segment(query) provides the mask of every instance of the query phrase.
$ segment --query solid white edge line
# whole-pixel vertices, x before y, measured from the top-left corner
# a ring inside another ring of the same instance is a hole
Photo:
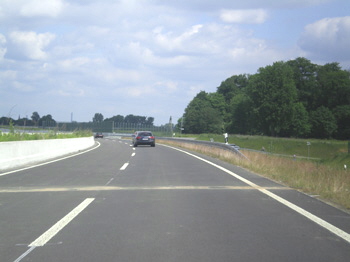
[[[130,163],[126,163],[119,169],[121,170],[125,170],[129,164]]]
[[[54,225],[38,238],[29,245],[27,246],[30,247],[36,247],[43,246],[53,237],[69,223],[92,202],[96,198],[87,198],[80,204],[64,217]]]
[[[31,252],[37,247],[34,246],[32,247],[31,247],[24,253],[13,262],[19,262],[20,261]]]
[[[333,233],[338,236],[342,238],[346,241],[350,243],[350,234],[340,229],[320,218],[307,211],[292,203],[284,199],[265,189],[259,189],[259,191],[269,196],[279,202],[295,211],[300,214],[311,220],[317,224]]]
[[[227,173],[245,183],[255,188],[264,194],[269,196],[277,201],[293,210],[307,218],[317,224],[338,236],[339,237],[350,243],[350,234],[340,229],[320,218],[307,211],[277,195],[265,189],[261,189],[258,185],[232,172],[227,169],[207,160],[195,155],[183,150],[173,147],[165,145],[161,145],[167,147],[168,147],[189,155],[209,164]]]
[[[23,168],[18,169],[11,171],[3,173],[0,173],[0,176],[4,176],[9,174],[18,172],[33,168],[49,164],[63,160],[83,154],[96,149],[101,145],[98,141],[97,143],[98,145],[88,150],[74,154],[72,155],[57,159],[46,162]]]

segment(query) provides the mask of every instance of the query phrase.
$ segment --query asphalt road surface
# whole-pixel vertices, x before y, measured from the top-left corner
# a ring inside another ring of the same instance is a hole
[[[96,148],[78,155],[27,169],[0,174],[0,261],[33,261],[37,262],[74,261],[158,262],[225,261],[273,262],[290,261],[324,262],[350,261],[350,215],[316,199],[231,165],[199,154],[186,152],[157,144],[155,148],[145,146],[131,147],[129,141],[105,138],[98,141]]]

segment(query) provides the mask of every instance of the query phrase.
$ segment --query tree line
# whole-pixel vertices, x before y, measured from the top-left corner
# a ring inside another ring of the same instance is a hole
[[[137,115],[130,114],[125,116],[125,117],[121,115],[112,116],[112,117],[104,119],[104,116],[100,113],[95,113],[94,117],[93,118],[93,123],[111,122],[120,123],[135,124],[153,126],[154,124],[154,117],[139,116]]]
[[[7,125],[26,126],[34,126],[51,127],[55,127],[57,123],[56,122],[50,114],[40,117],[39,113],[37,112],[33,112],[31,117],[30,119],[26,117],[22,118],[19,116],[17,120],[14,119],[10,117],[4,117],[4,116],[0,118],[0,125]]]
[[[350,139],[350,71],[342,70],[338,63],[330,63],[323,65],[314,64],[305,58],[300,57],[294,60],[276,62],[271,65],[261,68],[253,75],[244,74],[234,75],[222,82],[215,92],[209,93],[202,91],[198,93],[188,105],[181,120],[185,133],[220,133],[225,132],[239,134],[310,138],[321,138]]]
[[[17,126],[32,126],[49,127],[53,127],[57,126],[57,122],[53,118],[51,114],[45,115],[41,117],[38,112],[33,112],[30,119],[26,117],[21,119],[20,115],[17,120],[10,117],[0,117],[0,125],[9,125],[11,124]],[[141,116],[130,114],[126,116],[118,115],[105,119],[101,113],[95,113],[90,123],[97,124],[105,122],[110,122],[142,125],[153,126],[154,124],[154,118],[152,117]]]

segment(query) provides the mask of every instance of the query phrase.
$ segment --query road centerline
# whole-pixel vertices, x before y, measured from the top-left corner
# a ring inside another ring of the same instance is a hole
[[[35,188],[14,188],[0,189],[0,193],[24,193],[47,192],[71,192],[94,191],[126,191],[131,190],[129,191],[144,190],[259,190],[257,189],[266,190],[293,190],[287,187],[262,187],[256,188],[249,186],[173,186],[175,185],[169,186],[154,186],[126,187],[112,186],[108,185],[113,181],[113,178],[103,186],[96,186],[74,187],[57,187]]]
[[[128,162],[124,164],[120,169],[121,170],[125,170],[129,164]]]

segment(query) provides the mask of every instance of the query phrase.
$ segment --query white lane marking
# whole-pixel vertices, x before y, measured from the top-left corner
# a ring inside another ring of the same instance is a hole
[[[110,181],[106,185],[102,186],[80,187],[67,187],[45,188],[36,188],[4,189],[0,189],[0,193],[22,193],[45,192],[63,192],[94,191],[102,191],[125,190],[256,190],[258,189],[250,186],[167,186],[145,187],[147,186],[141,187],[131,187],[109,186],[109,184],[114,180],[110,178]],[[292,190],[291,188],[285,187],[259,187],[259,189],[263,189],[272,190]]]
[[[32,247],[31,247],[24,253],[13,262],[19,262],[20,261],[31,252],[37,247],[34,246]]]
[[[259,191],[267,195],[295,211],[300,214],[306,217],[322,227],[328,230],[338,236],[342,238],[346,241],[350,243],[350,234],[340,229],[320,218],[307,211],[292,203],[265,189],[259,189]]]
[[[61,158],[53,160],[39,164],[15,170],[3,173],[0,173],[0,176],[4,176],[9,174],[18,172],[33,168],[49,164],[63,160],[77,156],[88,152],[96,149],[101,145],[98,141],[97,144],[99,144],[95,147],[90,149],[83,152],[77,153],[76,154]]]
[[[132,157],[136,155],[135,151],[134,153],[132,153],[131,157],[132,155]]]
[[[350,234],[340,229],[320,218],[290,202],[265,189],[263,189],[254,183],[234,173],[227,169],[207,160],[195,155],[180,149],[165,145],[161,145],[167,147],[168,147],[189,155],[211,165],[227,173],[241,181],[249,185],[258,190],[262,193],[269,196],[277,201],[293,210],[307,218],[341,238],[350,243]]]
[[[119,169],[121,170],[125,170],[129,164],[130,163],[126,163]]]
[[[64,217],[54,225],[38,238],[29,245],[28,247],[36,247],[43,246],[53,237],[61,230],[71,221],[81,212],[96,198],[87,198],[80,204]]]
[[[108,186],[114,179],[115,178],[111,178],[105,185],[106,186]]]

